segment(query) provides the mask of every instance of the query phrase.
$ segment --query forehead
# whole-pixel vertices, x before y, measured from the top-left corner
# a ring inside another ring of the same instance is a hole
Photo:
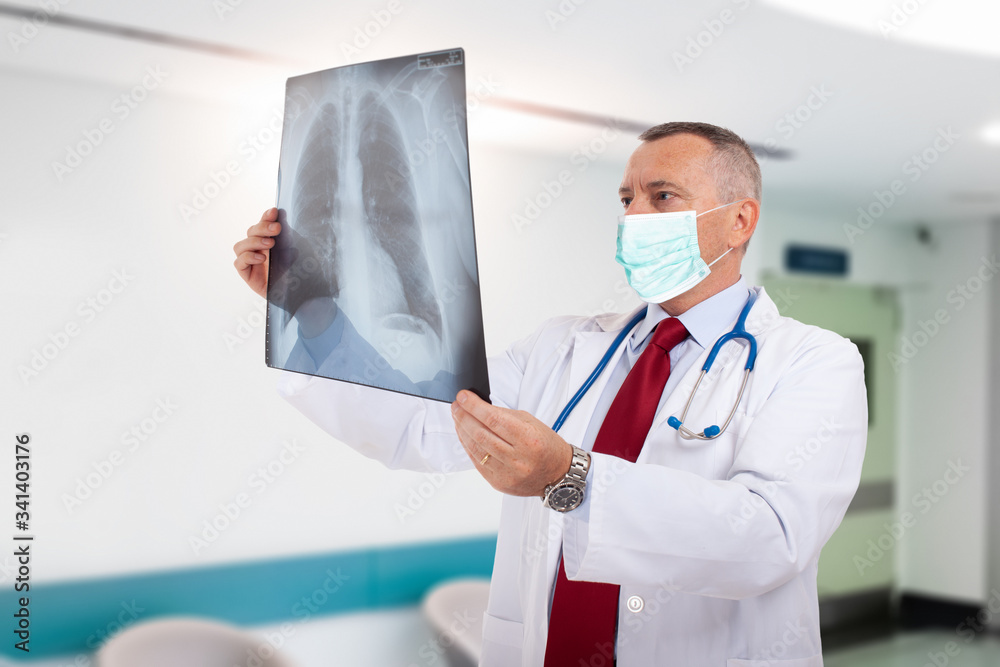
[[[678,183],[695,190],[715,185],[708,170],[708,162],[714,148],[709,140],[699,136],[687,134],[677,134],[642,143],[633,153],[627,162],[622,185],[630,189],[641,188],[645,183],[662,180]]]

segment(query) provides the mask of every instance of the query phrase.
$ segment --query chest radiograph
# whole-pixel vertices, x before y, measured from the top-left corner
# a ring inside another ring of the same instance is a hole
[[[347,67],[290,80],[288,94],[312,101],[301,113],[285,122],[279,180],[279,215],[285,226],[272,253],[269,301],[277,310],[269,319],[268,362],[292,369],[339,378],[337,367],[323,369],[331,358],[343,365],[344,346],[355,333],[382,358],[365,358],[367,346],[353,343],[348,361],[365,370],[360,381],[378,386],[398,370],[413,384],[458,374],[472,357],[482,356],[483,346],[464,126],[464,79],[457,83],[451,73],[385,61],[365,67]]]

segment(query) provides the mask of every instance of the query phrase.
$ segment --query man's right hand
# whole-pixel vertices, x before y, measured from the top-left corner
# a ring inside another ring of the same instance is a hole
[[[234,245],[234,251],[236,255],[234,265],[242,278],[256,293],[265,298],[267,294],[267,281],[270,251],[276,241],[272,238],[280,233],[281,225],[277,222],[278,214],[277,208],[269,208],[262,216],[259,222],[247,229],[247,237]]]

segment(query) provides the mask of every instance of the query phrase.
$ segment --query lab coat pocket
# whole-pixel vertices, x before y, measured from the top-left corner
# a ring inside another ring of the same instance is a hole
[[[491,643],[520,648],[523,641],[523,623],[514,621],[505,620],[485,612],[483,622],[483,639],[484,643]]]
[[[711,455],[706,457],[706,462],[710,461],[710,468],[703,473],[707,479],[726,479],[731,470],[745,435],[753,419],[741,410],[737,410],[726,430],[716,438],[707,442]],[[715,424],[721,426],[729,416],[729,408],[719,409],[715,414],[716,419]]]
[[[823,667],[823,659],[821,655],[815,655],[810,657],[785,660],[776,660],[771,658],[754,660],[740,659],[727,659],[727,667]]]

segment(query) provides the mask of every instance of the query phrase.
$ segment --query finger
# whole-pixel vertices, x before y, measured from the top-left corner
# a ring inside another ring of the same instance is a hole
[[[278,216],[278,209],[273,207],[264,212],[259,222],[247,229],[247,237],[258,236],[273,236],[278,234],[281,228],[281,224],[277,222]]]
[[[238,271],[243,272],[249,270],[252,266],[262,264],[267,260],[267,256],[261,253],[249,252],[244,252],[239,254],[234,262],[234,265]]]
[[[504,442],[495,434],[459,405],[453,404],[453,418],[458,436],[469,456],[478,464],[488,454],[502,463],[510,449],[509,443]]]
[[[461,408],[477,420],[506,444],[520,442],[530,435],[527,432],[527,426],[513,411],[494,406],[486,402],[470,391],[463,390],[458,393],[456,401]]]
[[[273,247],[275,242],[273,238],[258,236],[250,236],[235,243],[233,248],[236,255],[240,255],[249,251],[255,251],[268,250]]]

